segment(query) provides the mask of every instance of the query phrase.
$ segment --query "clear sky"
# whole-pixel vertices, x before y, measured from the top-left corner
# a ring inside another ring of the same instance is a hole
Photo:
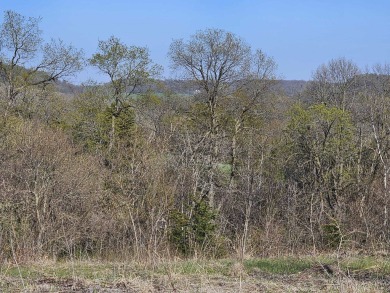
[[[96,51],[98,40],[104,40],[113,35],[120,38],[127,45],[146,46],[150,49],[152,60],[164,66],[164,76],[169,77],[174,75],[169,69],[168,48],[173,39],[188,38],[197,31],[207,28],[219,28],[232,32],[241,37],[255,49],[261,49],[274,58],[278,64],[278,74],[286,79],[310,79],[313,71],[319,66],[333,58],[344,57],[353,61],[363,68],[378,63],[390,63],[390,0],[235,0],[94,0],[0,0],[1,22],[4,10],[13,10],[25,16],[42,17],[41,26],[45,39],[58,38],[79,48],[83,48],[88,58]],[[79,75],[76,82],[85,81],[89,77],[96,80],[103,79],[95,71],[90,69]]]

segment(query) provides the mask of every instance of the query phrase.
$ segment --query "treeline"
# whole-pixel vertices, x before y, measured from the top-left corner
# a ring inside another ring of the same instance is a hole
[[[390,127],[390,66],[377,64],[370,72],[363,72],[351,61],[344,58],[335,59],[319,67],[303,91],[293,98],[275,90],[277,81],[275,61],[260,50],[254,51],[241,38],[223,30],[199,31],[188,39],[173,41],[169,53],[172,66],[183,76],[189,89],[188,94],[176,94],[157,81],[162,68],[150,61],[148,49],[124,44],[116,37],[98,43],[97,53],[85,60],[81,51],[60,42],[42,45],[38,21],[7,10],[0,32],[0,257],[4,259],[24,259],[45,256],[57,258],[80,256],[152,258],[176,255],[186,256],[269,255],[279,253],[298,253],[349,249],[388,250],[390,233],[389,217]],[[54,81],[79,71],[86,62],[109,77],[108,84],[89,83],[73,94],[64,95],[55,90]]]

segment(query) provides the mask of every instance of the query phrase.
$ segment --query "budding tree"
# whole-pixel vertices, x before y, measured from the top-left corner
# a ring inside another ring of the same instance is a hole
[[[6,11],[4,14],[4,21],[0,26],[0,80],[5,87],[6,91],[4,95],[10,105],[14,104],[18,96],[23,93],[29,88],[40,85],[45,85],[49,83],[65,77],[70,76],[81,70],[83,63],[83,52],[70,45],[66,45],[60,40],[51,40],[51,42],[44,44],[41,36],[42,32],[39,27],[40,18],[26,17],[12,11]]]
[[[162,68],[158,65],[154,64],[150,58],[148,49],[144,47],[128,46],[122,43],[118,38],[112,36],[106,41],[99,41],[98,48],[98,52],[94,54],[89,61],[91,65],[96,67],[103,73],[109,77],[113,93],[112,97],[113,103],[111,119],[112,124],[110,136],[110,142],[109,149],[111,149],[115,140],[115,129],[116,119],[122,112],[130,107],[129,100],[130,95],[134,93],[137,88],[144,85],[152,79],[160,74]]]
[[[170,47],[169,55],[173,69],[183,73],[184,77],[193,81],[197,87],[197,93],[205,103],[206,111],[206,128],[203,135],[199,140],[207,163],[203,171],[204,180],[200,195],[208,200],[209,204],[213,208],[216,183],[216,171],[220,154],[220,139],[222,131],[221,126],[221,117],[219,110],[223,109],[222,102],[225,97],[233,95],[250,84],[254,85],[254,80],[262,79],[261,74],[268,76],[268,72],[263,69],[267,66],[274,67],[273,63],[259,51],[252,55],[251,48],[241,38],[229,32],[217,29],[208,29],[196,33],[187,41],[181,39],[173,41]]]

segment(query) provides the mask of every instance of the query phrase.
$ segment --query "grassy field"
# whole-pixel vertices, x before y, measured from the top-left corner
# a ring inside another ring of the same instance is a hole
[[[75,261],[55,262],[46,260],[16,265],[9,263],[2,264],[0,271],[0,292],[7,292],[390,292],[390,258],[380,256],[355,256],[345,257],[341,259],[331,255],[311,257],[287,257],[260,259],[254,258],[247,259],[241,262],[233,259],[213,260],[189,260],[155,261],[147,263],[121,262],[106,262],[79,260]]]

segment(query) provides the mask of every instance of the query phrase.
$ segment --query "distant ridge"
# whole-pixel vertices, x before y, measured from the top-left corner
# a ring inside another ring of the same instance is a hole
[[[185,80],[167,79],[165,80],[160,80],[156,81],[153,85],[145,86],[138,88],[137,93],[142,93],[148,90],[152,90],[156,92],[168,92],[186,95],[193,95],[197,89],[191,81]],[[301,93],[304,89],[308,81],[300,80],[278,80],[274,88],[275,91],[285,95],[291,97],[295,96]],[[80,93],[84,90],[82,85],[75,85],[66,81],[57,81],[56,84],[57,89],[60,93],[67,94],[75,94]]]

